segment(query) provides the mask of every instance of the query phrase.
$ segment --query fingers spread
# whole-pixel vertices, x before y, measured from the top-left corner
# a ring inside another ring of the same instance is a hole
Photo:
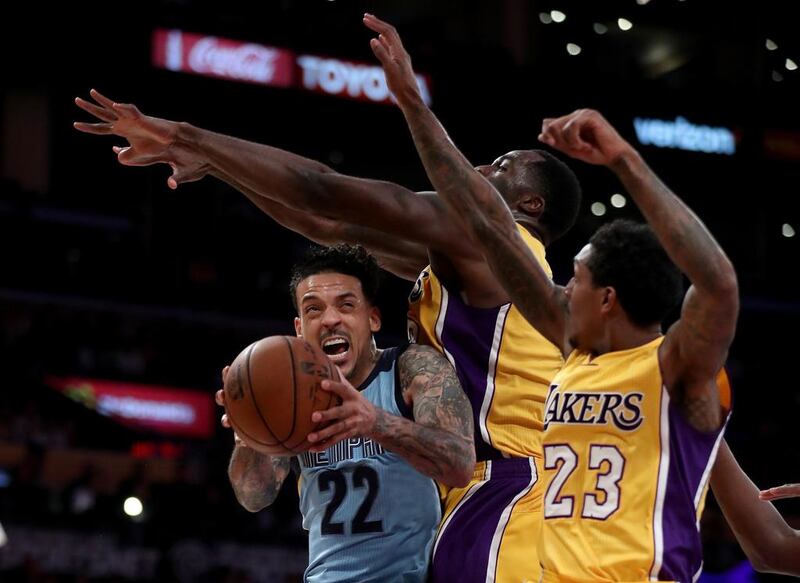
[[[96,90],[91,88],[90,92],[90,96],[96,101],[105,107],[111,109],[114,103],[111,99],[106,97]]]
[[[79,97],[75,97],[75,104],[85,111],[106,122],[112,122],[117,120],[117,115],[112,111],[102,107],[100,107]]]

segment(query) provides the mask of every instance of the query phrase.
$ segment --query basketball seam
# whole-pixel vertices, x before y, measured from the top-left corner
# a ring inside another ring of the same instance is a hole
[[[297,412],[297,396],[296,365],[294,354],[289,338],[285,336],[283,337],[289,351],[291,362],[291,369],[293,390],[292,393],[292,422],[291,427],[285,439],[281,441],[281,445],[284,445],[293,434],[296,426],[297,418],[296,420]]]
[[[246,367],[249,379],[247,385],[250,392],[254,408],[262,422],[262,423],[267,430],[277,441],[274,445],[283,446],[283,441],[279,439],[275,433],[271,429],[267,421],[262,414],[252,386],[252,375],[250,369],[250,364],[251,356],[254,346],[247,352],[246,361]]]
[[[303,436],[298,442],[290,447],[284,446],[285,447],[293,452],[294,452],[296,447],[300,445],[306,440],[307,440],[307,436]],[[335,365],[328,359],[329,372],[329,376],[332,381],[334,378],[334,370]],[[330,408],[336,397],[335,393],[329,392],[329,400],[327,406],[324,408],[326,409]],[[312,431],[318,431],[320,424],[316,423]]]

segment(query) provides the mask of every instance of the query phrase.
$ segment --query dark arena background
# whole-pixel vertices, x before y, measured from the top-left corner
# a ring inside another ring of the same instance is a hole
[[[233,441],[212,400],[223,368],[249,343],[263,336],[293,332],[294,312],[287,293],[289,268],[309,244],[277,225],[235,191],[212,177],[170,191],[167,167],[129,168],[118,164],[110,148],[123,141],[75,132],[72,121],[89,119],[72,101],[94,87],[117,101],[136,103],[144,112],[287,149],[326,163],[342,173],[390,180],[421,191],[430,188],[401,114],[362,65],[376,66],[360,16],[367,10],[395,24],[426,83],[434,110],[472,164],[488,163],[507,150],[536,147],[541,120],[587,106],[602,111],[665,180],[700,216],[730,256],[740,277],[741,313],[728,364],[736,397],[728,442],[759,488],[800,481],[798,356],[795,333],[800,329],[800,291],[796,274],[800,249],[800,40],[797,2],[784,0],[501,0],[495,2],[314,0],[243,1],[171,0],[110,4],[93,1],[52,6],[19,2],[0,24],[3,76],[0,92],[0,392],[0,521],[9,540],[0,550],[0,580],[34,582],[168,581],[300,582],[308,553],[292,479],[271,508],[252,515],[237,505],[225,473]],[[609,172],[573,161],[584,188],[584,205],[574,231],[547,250],[557,283],[567,283],[579,245],[604,221],[639,215]],[[703,519],[706,582],[781,580],[754,574],[710,495]],[[380,305],[384,321],[379,346],[402,342],[409,284],[387,275]],[[776,505],[793,527],[800,528],[800,503],[787,501]]]

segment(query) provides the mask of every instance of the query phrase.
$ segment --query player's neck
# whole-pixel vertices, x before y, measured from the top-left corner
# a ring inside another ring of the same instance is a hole
[[[374,341],[370,344],[369,354],[358,362],[355,369],[354,374],[349,380],[354,387],[358,388],[369,378],[378,362],[383,351],[377,348]]]
[[[512,213],[515,222],[524,227],[530,234],[532,236],[541,242],[545,246],[547,246],[548,242],[543,235],[540,227],[535,220],[524,214],[516,211]]]

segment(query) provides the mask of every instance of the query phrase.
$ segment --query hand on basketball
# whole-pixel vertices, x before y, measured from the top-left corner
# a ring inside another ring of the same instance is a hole
[[[93,89],[89,92],[95,103],[79,98],[74,99],[77,106],[101,121],[96,123],[74,122],[74,127],[82,132],[100,135],[116,135],[125,138],[129,144],[126,148],[116,146],[112,148],[121,164],[131,166],[146,166],[161,163],[169,164],[173,171],[167,182],[170,188],[175,189],[180,183],[200,180],[207,172],[209,166],[185,149],[175,145],[179,123],[145,115],[141,113],[135,105],[116,103]]]
[[[215,398],[216,404],[224,408],[225,406],[224,390],[220,389],[215,394]],[[235,430],[233,432],[235,445],[239,447],[247,447],[247,445],[238,435]],[[221,422],[222,426],[231,429],[231,425],[227,413],[224,413],[221,418]],[[230,366],[225,366],[222,371],[222,380],[224,385]]]
[[[541,134],[537,138],[552,147],[572,157],[591,164],[610,166],[617,161],[624,153],[632,148],[599,112],[588,109],[581,109],[564,116],[553,119],[543,119]]]
[[[380,35],[370,40],[370,46],[373,52],[380,61],[385,73],[388,86],[399,102],[412,97],[419,96],[419,90],[410,57],[404,48],[401,40],[395,28],[391,25],[370,14],[364,14],[363,21],[366,26]]]
[[[342,399],[341,404],[324,411],[317,411],[312,414],[312,422],[317,423],[331,423],[320,431],[310,433],[307,438],[313,445],[308,450],[316,452],[323,451],[342,440],[359,436],[369,436],[372,432],[376,423],[377,413],[375,406],[350,384],[346,379],[342,378],[340,382],[325,380],[321,382],[323,390],[334,392]]]
[[[759,498],[762,500],[769,501],[786,498],[796,497],[800,497],[800,484],[787,484],[780,486],[771,488],[764,490],[759,493]]]

